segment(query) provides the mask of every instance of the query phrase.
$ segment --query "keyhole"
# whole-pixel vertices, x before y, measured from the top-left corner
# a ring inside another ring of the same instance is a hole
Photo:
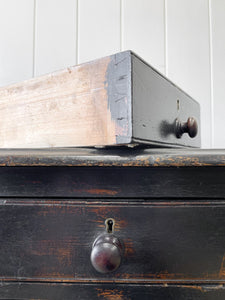
[[[115,222],[112,218],[110,218],[105,221],[106,227],[106,231],[109,233],[113,233],[114,232],[114,228]]]

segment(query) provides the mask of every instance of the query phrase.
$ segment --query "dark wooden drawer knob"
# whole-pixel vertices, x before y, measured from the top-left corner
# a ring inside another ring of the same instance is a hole
[[[91,258],[91,262],[93,266],[98,272],[103,273],[107,273],[115,271],[119,266],[121,262],[122,254],[122,245],[118,238],[113,235],[115,234],[106,234],[99,236],[94,242],[92,247]]]
[[[182,122],[178,119],[176,119],[176,127],[175,125],[176,137],[180,139],[183,134],[184,133],[188,133],[191,138],[194,138],[197,134],[198,130],[198,126],[197,122],[193,117],[189,117],[187,121],[188,122]]]

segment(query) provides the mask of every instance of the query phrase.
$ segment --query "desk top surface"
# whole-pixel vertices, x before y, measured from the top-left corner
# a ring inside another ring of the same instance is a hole
[[[193,167],[216,166],[225,166],[225,149],[158,149],[154,148],[150,149],[132,148],[112,148],[108,149],[82,148],[50,148],[48,149],[0,149],[0,167],[15,166],[61,166],[94,167]]]

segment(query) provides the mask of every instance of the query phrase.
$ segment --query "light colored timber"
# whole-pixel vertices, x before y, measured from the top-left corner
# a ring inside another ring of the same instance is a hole
[[[106,79],[108,66],[110,62],[111,57],[107,57],[92,62],[53,73],[4,88],[0,88],[0,148],[19,148],[60,147],[86,146],[97,145],[112,145],[116,143],[116,126],[115,122],[112,118],[108,105],[107,84]]]

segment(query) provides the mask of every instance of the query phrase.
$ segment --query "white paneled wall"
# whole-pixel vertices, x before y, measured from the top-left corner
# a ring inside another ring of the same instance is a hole
[[[3,86],[69,66],[128,49],[133,50],[197,100],[201,104],[202,144],[203,148],[225,148],[225,137],[224,133],[225,121],[225,0],[0,0],[0,85]]]
[[[146,60],[161,72],[165,74],[165,18],[164,20],[165,13],[164,4],[164,0],[122,0],[122,8],[121,12],[122,16],[122,24],[121,28],[122,34],[122,39],[121,44],[122,50],[126,50],[131,49]]]
[[[211,96],[210,73],[210,49],[209,20],[209,6],[207,0],[167,0],[166,5],[166,9],[167,15],[166,19],[167,37],[167,74],[169,78],[182,88],[199,102],[201,106],[201,123],[204,127],[202,134],[202,147],[210,147],[212,143],[211,120]]]
[[[213,135],[213,147],[220,147],[225,148],[225,84],[225,0],[211,0],[210,5],[211,13],[210,11],[211,21],[211,34],[212,38],[211,49],[212,57],[211,61],[212,65],[212,104],[212,113]]]
[[[102,56],[106,56],[120,51],[120,0],[78,0],[78,63],[80,63],[101,57]]]
[[[34,31],[34,0],[0,0],[0,86],[27,79],[33,76],[33,53]]]
[[[34,37],[34,75],[37,76],[68,66],[76,64],[76,46],[77,24],[77,0],[35,0],[35,23],[34,28],[35,32]]]

